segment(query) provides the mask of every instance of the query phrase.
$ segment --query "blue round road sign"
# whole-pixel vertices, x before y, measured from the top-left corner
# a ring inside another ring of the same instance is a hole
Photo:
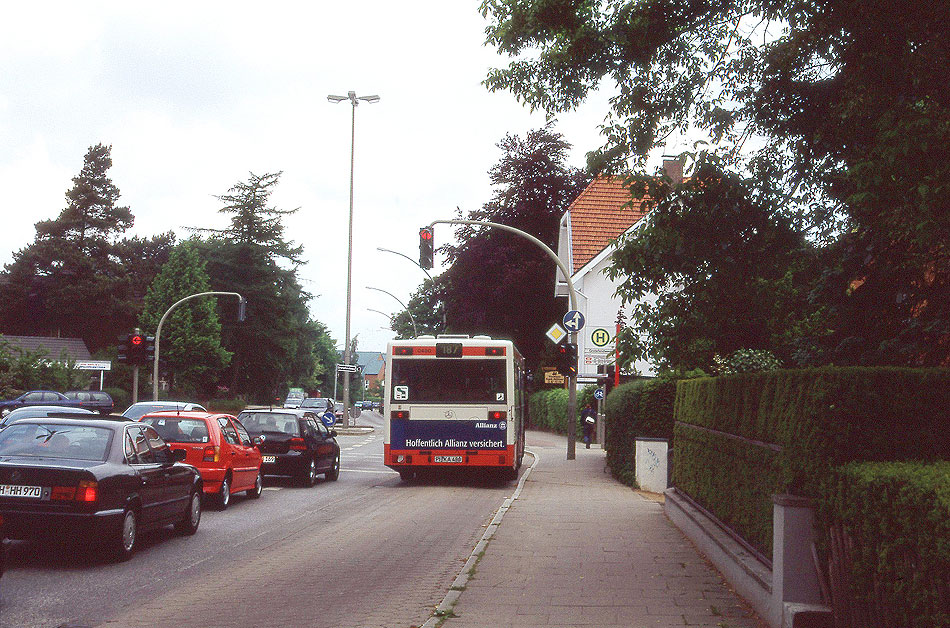
[[[576,310],[571,310],[565,314],[562,320],[563,326],[570,332],[579,332],[584,327],[585,321],[584,315],[580,312]]]
[[[336,417],[334,413],[330,411],[328,411],[321,415],[321,421],[325,426],[329,427],[333,427],[336,421]]]
[[[601,388],[599,388],[594,391],[594,397],[595,399],[600,400],[604,399],[604,390]]]

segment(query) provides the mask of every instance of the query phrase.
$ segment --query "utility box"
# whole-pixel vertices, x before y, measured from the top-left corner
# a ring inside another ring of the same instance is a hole
[[[641,490],[657,493],[663,493],[669,486],[668,462],[668,450],[669,444],[667,439],[651,438],[635,438],[635,466],[636,480]]]

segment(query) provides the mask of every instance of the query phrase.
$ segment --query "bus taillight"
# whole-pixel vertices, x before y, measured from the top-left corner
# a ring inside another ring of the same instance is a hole
[[[413,347],[407,346],[397,346],[393,348],[393,355],[413,355]]]
[[[409,419],[409,412],[405,410],[401,410],[399,411],[391,411],[391,419]]]
[[[489,420],[500,420],[505,419],[507,414],[506,411],[490,411],[489,414]]]

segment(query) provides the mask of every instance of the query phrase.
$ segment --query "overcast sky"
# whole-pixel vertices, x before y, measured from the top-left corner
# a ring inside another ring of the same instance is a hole
[[[253,173],[284,172],[272,201],[278,208],[300,210],[285,220],[288,238],[305,246],[306,265],[299,270],[306,289],[316,296],[309,305],[314,318],[327,324],[340,347],[345,336],[347,214],[349,199],[351,105],[328,103],[327,94],[380,95],[380,103],[359,105],[356,112],[355,206],[352,329],[361,350],[383,350],[391,334],[385,317],[366,308],[394,313],[401,308],[394,299],[364,286],[382,287],[406,302],[425,275],[410,261],[375,249],[382,246],[418,258],[418,228],[437,218],[452,218],[456,205],[467,211],[480,206],[492,196],[486,171],[502,156],[496,144],[507,133],[522,134],[545,123],[542,113],[530,114],[508,93],[489,93],[481,84],[489,68],[505,64],[505,58],[483,45],[485,24],[476,1],[417,0],[404,2],[355,0],[346,3],[256,2],[163,2],[153,11],[133,2],[5,3],[0,32],[0,187],[3,191],[0,263],[34,240],[36,222],[58,216],[87,148],[99,142],[113,146],[111,177],[136,218],[129,235],[149,236],[172,229],[183,238],[188,226],[220,228],[228,224],[215,197]],[[585,153],[600,144],[597,128],[607,111],[602,98],[558,120],[557,128],[575,147],[570,163],[582,167]],[[448,226],[436,226],[436,246],[452,236]]]

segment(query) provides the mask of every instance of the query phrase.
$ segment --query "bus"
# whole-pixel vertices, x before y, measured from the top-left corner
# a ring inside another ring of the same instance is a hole
[[[421,471],[451,468],[470,468],[499,473],[506,480],[516,479],[524,456],[526,408],[524,360],[511,341],[494,339],[488,336],[439,335],[392,341],[388,344],[385,361],[384,420],[384,463],[399,473],[403,481],[409,481]]]

